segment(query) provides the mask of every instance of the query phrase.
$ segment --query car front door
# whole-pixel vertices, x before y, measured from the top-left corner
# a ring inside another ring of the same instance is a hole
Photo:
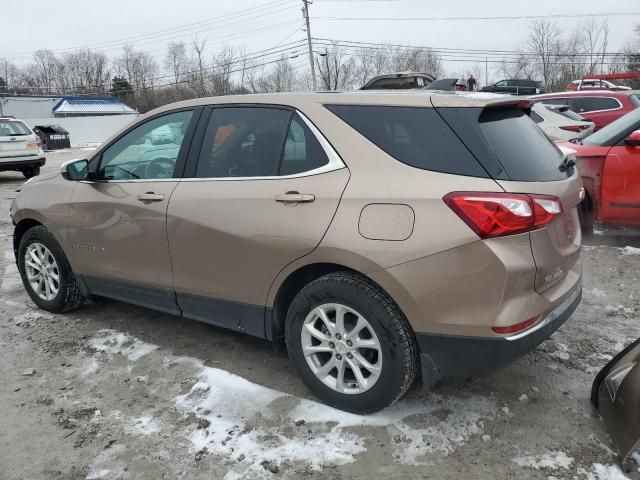
[[[609,223],[632,226],[640,226],[640,147],[629,145],[623,141],[609,150],[605,162],[602,177],[602,204],[601,208],[603,221]]]
[[[349,178],[349,172],[329,144],[314,126],[301,114],[283,107],[253,106],[214,107],[210,115],[197,161],[187,165],[186,177],[175,189],[168,209],[168,231],[177,300],[184,316],[235,329],[261,337],[265,336],[265,306],[269,288],[278,273],[289,263],[313,251],[320,242],[332,219]]]
[[[183,169],[193,130],[201,109],[187,109],[164,114],[146,120],[130,129],[100,152],[90,163],[91,180],[78,183],[71,198],[68,225],[75,268],[81,275],[92,293],[122,300],[174,313],[178,313],[172,288],[172,273],[167,240],[166,213],[169,199],[178,182]]]

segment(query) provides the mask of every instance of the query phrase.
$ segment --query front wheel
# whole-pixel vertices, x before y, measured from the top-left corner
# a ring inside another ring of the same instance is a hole
[[[361,414],[370,413],[383,409],[402,396],[414,381],[418,369],[417,349],[412,330],[403,314],[387,294],[375,284],[362,276],[349,272],[338,272],[323,276],[304,287],[294,299],[289,309],[286,320],[286,342],[291,361],[307,387],[324,402],[339,409]]]
[[[61,246],[49,231],[43,226],[38,226],[27,230],[21,239],[18,250],[18,266],[24,287],[35,304],[42,309],[55,313],[72,310],[82,303],[83,297],[79,286]]]
[[[38,175],[40,174],[40,167],[38,166],[39,167],[35,167],[23,170],[22,171],[23,176],[28,179]]]

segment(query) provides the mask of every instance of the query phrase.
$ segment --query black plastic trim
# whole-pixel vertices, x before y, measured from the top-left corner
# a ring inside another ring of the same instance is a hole
[[[171,290],[167,290],[150,287],[113,280],[83,275],[82,278],[87,289],[90,294],[109,298],[176,315],[180,315],[181,313],[176,302],[175,293]]]
[[[177,301],[184,317],[248,334],[261,338],[266,338],[265,327],[265,307],[249,304],[180,293],[176,293]]]
[[[46,161],[45,158],[33,158],[35,159],[19,160],[11,161],[7,162],[3,161],[0,161],[0,171],[26,168],[36,166],[44,166]]]
[[[512,340],[502,337],[471,337],[423,333],[415,333],[421,352],[422,375],[424,387],[430,387],[443,380],[463,380],[488,374],[511,363],[525,354],[531,351],[560,327],[571,315],[580,303],[582,296],[582,287],[580,286],[579,295],[562,311],[554,311],[556,317],[544,326],[516,340]]]

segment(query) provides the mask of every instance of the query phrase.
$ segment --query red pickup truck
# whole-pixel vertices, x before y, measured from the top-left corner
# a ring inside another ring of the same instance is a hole
[[[586,230],[591,230],[594,225],[599,229],[619,231],[636,231],[640,234],[640,109],[636,109],[586,138],[576,143],[566,143],[562,146],[575,150],[576,161],[586,193],[580,212],[582,226]]]

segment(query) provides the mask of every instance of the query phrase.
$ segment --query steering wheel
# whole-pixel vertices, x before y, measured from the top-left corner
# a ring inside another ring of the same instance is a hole
[[[147,179],[162,178],[168,178],[172,177],[175,167],[175,160],[163,157],[160,157],[153,160],[146,165],[144,172]]]

